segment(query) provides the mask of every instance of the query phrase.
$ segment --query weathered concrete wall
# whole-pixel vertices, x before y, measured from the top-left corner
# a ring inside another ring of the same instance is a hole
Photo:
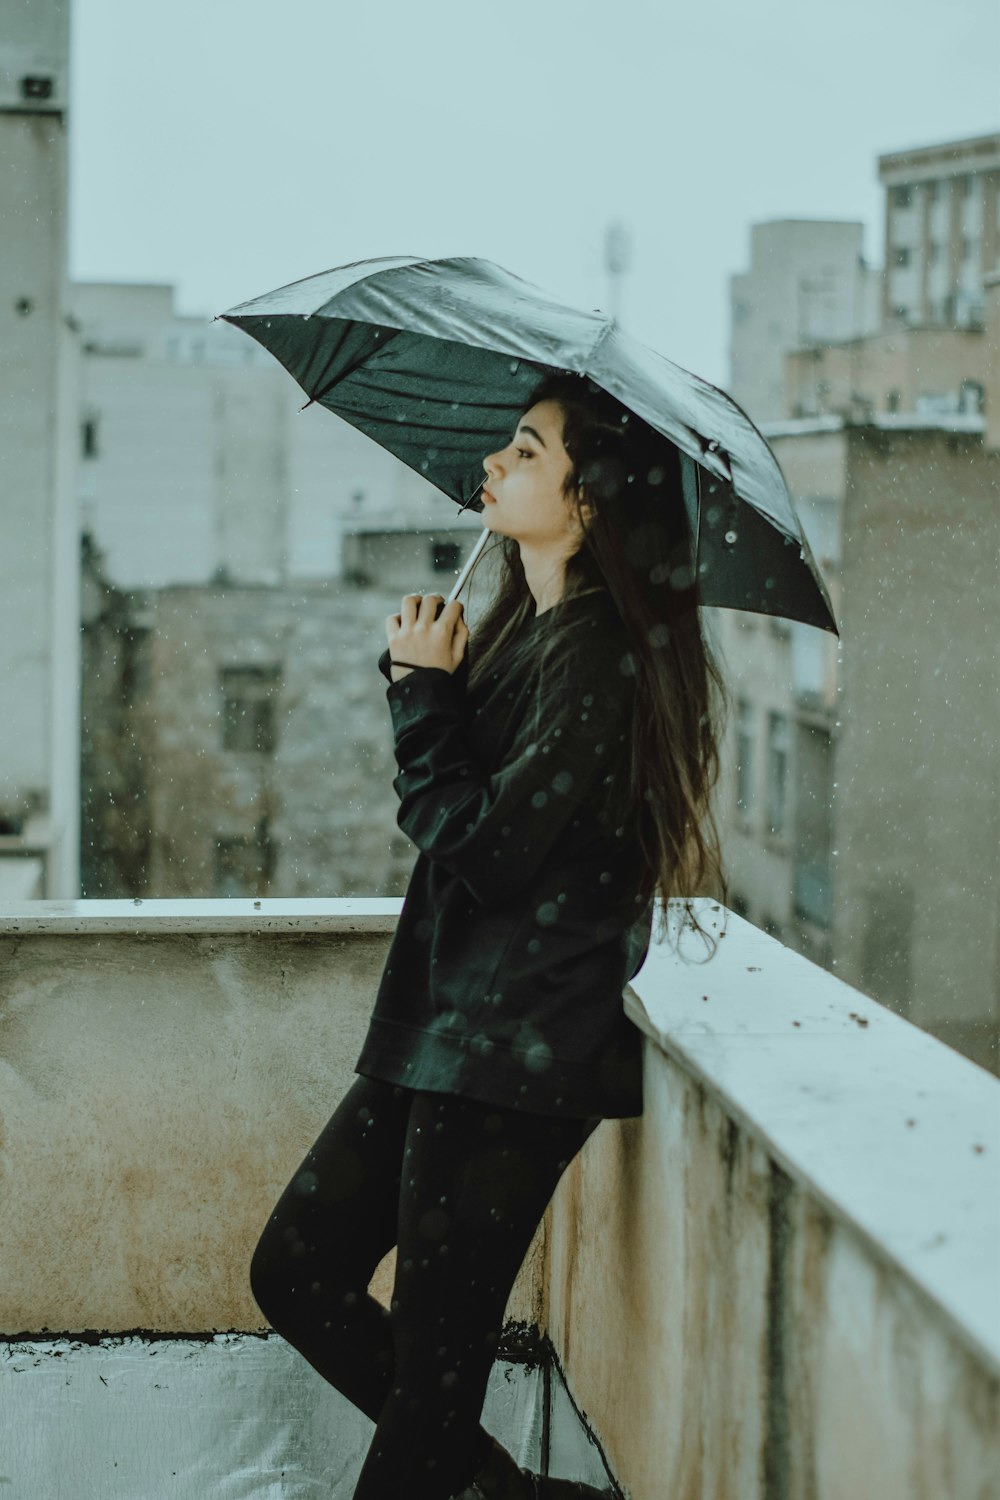
[[[385,617],[400,610],[403,595],[384,582],[361,589],[339,579],[277,587],[209,585],[160,589],[132,599],[104,584],[91,552],[86,560],[86,672],[81,686],[84,726],[84,895],[91,898],[244,896],[319,897],[403,894],[418,851],[396,825],[395,762],[385,679],[377,669],[386,644]],[[223,673],[227,668],[269,668],[278,674],[270,693],[276,740],[270,750],[226,748]],[[407,589],[447,594],[455,582],[455,571],[433,571],[427,538],[402,533],[386,538],[396,567],[408,557]],[[246,845],[248,868],[227,888],[216,865],[216,848],[228,840]],[[472,626],[489,601],[490,564],[486,561],[462,597]]]
[[[602,1124],[561,1181],[508,1303],[508,1317],[547,1329],[578,1404],[632,1500],[858,1500],[996,1500],[1000,1475],[1000,1298],[996,1275],[1000,1214],[995,1189],[1000,1143],[1000,1083],[965,1058],[752,927],[709,902],[698,903],[719,947],[707,964],[699,941],[684,941],[685,962],[657,943],[625,996],[628,1013],[647,1034],[643,1117]],[[0,914],[0,1044],[4,1108],[0,1165],[0,1333],[259,1331],[263,1326],[248,1286],[248,1262],[271,1207],[347,1087],[397,903],[230,903],[38,903]],[[388,1301],[393,1257],[385,1259],[372,1289]]]
[[[646,1054],[646,1112],[640,1121],[606,1122],[568,1173],[551,1219],[546,1325],[574,1392],[633,1500],[659,1500],[670,1494],[726,1500],[852,1500],[861,1495],[887,1500],[973,1500],[1000,1493],[996,1423],[999,1412],[996,1385],[921,1304],[921,1298],[788,1176],[707,1091],[653,1047]]]
[[[996,1072],[1000,1063],[1000,911],[994,894],[1000,881],[1000,664],[995,641],[996,586],[1000,563],[1000,454],[985,448],[979,435],[936,431],[893,433],[868,428],[851,430],[844,518],[842,728],[836,748],[835,950],[839,975]]]
[[[654,947],[628,998],[627,1010],[647,1032],[644,1115],[635,1121],[605,1122],[570,1168],[552,1205],[546,1272],[546,1325],[575,1397],[632,1500],[858,1500],[994,1500],[1000,1492],[1000,1293],[996,1275],[1000,1214],[995,1188],[1000,1129],[1000,1084],[971,1063],[734,917],[711,963],[682,965],[663,947]]]
[[[173,1333],[267,1327],[248,1288],[249,1258],[276,1199],[355,1077],[354,1070],[395,916],[356,932],[163,933],[17,936],[0,930],[0,1332],[17,1333],[147,1330]],[[537,1298],[526,1271],[507,1311],[512,1319],[537,1321]],[[387,1304],[394,1270],[394,1251],[381,1265],[372,1292]]]

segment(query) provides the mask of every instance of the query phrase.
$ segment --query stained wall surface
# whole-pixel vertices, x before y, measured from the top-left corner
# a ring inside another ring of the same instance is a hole
[[[277,1198],[351,1083],[394,919],[380,932],[339,937],[321,933],[204,934],[0,937],[0,1015],[2,1094],[0,1144],[0,1332],[17,1333],[148,1330],[153,1332],[258,1331],[268,1326],[249,1291],[248,1268],[253,1249]],[[528,1321],[535,1296],[526,1272],[512,1297],[510,1317]],[[392,1282],[394,1251],[377,1272],[372,1292],[387,1304]]]
[[[626,994],[626,1010],[647,1034],[642,1118],[603,1124],[570,1167],[552,1207],[545,1284],[545,1323],[574,1395],[632,1500],[682,1496],[696,1500],[995,1500],[1000,1493],[1000,1205],[995,1188],[1000,1144],[1000,1083],[975,1065],[730,914],[715,958],[684,964],[658,946]]]

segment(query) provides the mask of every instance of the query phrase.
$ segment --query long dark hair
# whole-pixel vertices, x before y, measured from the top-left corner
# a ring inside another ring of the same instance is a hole
[[[677,449],[585,376],[558,374],[546,377],[532,393],[524,410],[542,401],[554,401],[563,409],[563,443],[573,465],[563,487],[584,532],[579,550],[566,561],[563,602],[597,585],[607,589],[625,626],[632,647],[621,668],[637,680],[629,764],[608,793],[609,815],[617,822],[627,807],[636,812],[642,853],[637,908],[642,910],[656,894],[661,898],[659,940],[668,934],[667,900],[682,897],[688,925],[708,939],[690,904],[690,896],[709,895],[726,905],[728,892],[711,795],[720,772],[720,744],[732,702],[702,625]],[[560,667],[568,659],[576,614],[557,605],[546,612],[548,627],[525,637],[521,628],[535,611],[515,540],[498,534],[484,553],[499,562],[492,598],[469,634],[469,688],[490,674],[522,668],[526,654],[536,657],[541,667],[533,711],[550,728],[567,712]]]

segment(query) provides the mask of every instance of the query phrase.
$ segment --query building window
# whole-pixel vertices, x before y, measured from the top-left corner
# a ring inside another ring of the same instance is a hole
[[[895,266],[909,266],[911,262],[911,247],[901,246],[895,249],[893,253],[893,258]]]
[[[899,208],[905,208],[911,206],[912,190],[909,185],[895,186],[891,190],[891,201],[893,206]]]
[[[927,201],[933,203],[937,201],[939,197],[939,183],[936,181],[930,181],[925,186],[925,190]]]
[[[965,198],[969,198],[973,196],[974,188],[974,176],[971,174],[965,174],[962,178],[962,194]]]
[[[252,835],[232,837],[219,835],[215,841],[214,894],[221,897],[250,897],[264,894],[269,887],[274,868],[275,848],[268,831],[267,820],[263,818]]]
[[[82,424],[82,457],[87,458],[94,458],[98,456],[99,449],[98,444],[98,421],[96,417],[87,417]]]
[[[461,551],[459,544],[452,542],[433,541],[431,545],[431,564],[434,572],[456,572],[459,566]]]
[[[975,259],[977,250],[977,241],[969,237],[964,237],[962,243],[962,252],[963,258],[967,261]]]
[[[931,241],[928,245],[928,250],[927,254],[928,264],[937,264],[941,257],[941,246],[939,242]]]
[[[223,703],[223,750],[246,751],[271,754],[276,746],[276,704],[281,675],[280,666],[254,666],[227,667],[220,671],[220,687]]]
[[[974,380],[963,380],[960,385],[958,409],[960,413],[969,414],[983,414],[985,407],[985,391],[982,383]]]
[[[780,941],[782,938],[782,924],[772,917],[765,915],[761,918],[760,925],[764,932],[776,939]]]
[[[767,785],[767,826],[771,835],[782,835],[786,830],[787,808],[788,762],[790,735],[788,718],[783,714],[772,712],[768,716]]]
[[[729,909],[744,919],[750,920],[750,908],[749,903],[745,897],[735,891],[730,891],[729,896]]]
[[[888,392],[886,402],[886,410],[890,413],[897,413],[900,409],[900,401],[901,399],[899,390],[892,390]]]
[[[892,309],[892,316],[896,319],[903,321],[908,321],[910,309],[905,305],[895,305]]]
[[[736,804],[739,811],[745,815],[749,814],[753,805],[753,707],[747,700],[739,699],[737,705],[737,773]]]

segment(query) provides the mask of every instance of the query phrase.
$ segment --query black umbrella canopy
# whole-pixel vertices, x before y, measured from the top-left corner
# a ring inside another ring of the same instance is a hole
[[[507,443],[535,385],[546,374],[566,370],[588,376],[678,449],[692,532],[700,603],[785,616],[837,633],[832,607],[773,453],[746,414],[723,392],[627,335],[610,318],[568,307],[491,262],[473,258],[389,257],[353,263],[301,280],[233,308],[220,316],[248,333],[277,358],[311,398],[362,431],[461,505],[482,510],[483,457]]]

